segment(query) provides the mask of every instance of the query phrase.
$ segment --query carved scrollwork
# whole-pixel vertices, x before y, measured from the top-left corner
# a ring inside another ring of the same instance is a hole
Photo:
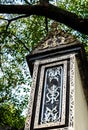
[[[54,38],[50,38],[43,43],[45,44],[43,44],[38,48],[39,50],[48,48],[52,48],[57,46],[61,44],[64,44],[65,42],[65,38],[61,36],[57,37],[57,36],[52,37]]]
[[[63,77],[62,73],[63,69],[62,66],[57,67],[48,69],[47,68],[45,79],[44,91],[43,98],[42,114],[41,115],[41,124],[43,123],[54,122],[59,121],[60,123],[61,119],[61,114],[62,100],[61,101],[62,97],[62,77]]]
[[[64,45],[71,44],[71,43],[74,44],[76,43],[77,44],[81,43],[73,36],[61,30],[57,30],[57,31],[52,32],[49,34],[48,35],[46,38],[41,41],[32,53],[34,54],[35,53],[41,52],[43,50],[47,50],[51,48],[59,47]]]

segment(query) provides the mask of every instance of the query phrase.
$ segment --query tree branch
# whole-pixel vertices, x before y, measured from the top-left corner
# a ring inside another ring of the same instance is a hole
[[[26,4],[31,5],[27,0],[24,0]]]
[[[6,26],[6,32],[8,28],[11,23],[12,22],[21,18],[24,18],[30,16],[28,15],[23,15],[10,19],[0,18],[0,19],[8,21],[8,24]]]
[[[30,52],[29,48],[25,45],[25,43],[21,41],[18,37],[11,32],[10,34],[14,36],[18,42],[22,44],[27,51]]]
[[[57,21],[66,25],[82,33],[87,34],[88,34],[88,19],[84,19],[79,17],[75,14],[60,8],[50,4],[45,3],[47,4],[41,5],[0,5],[0,13],[18,14],[25,14],[31,16],[29,15],[33,15],[44,16]]]
[[[29,52],[30,52],[30,49],[26,46],[24,42],[21,41],[23,40],[21,40],[12,32],[10,32],[6,30],[2,31],[4,32],[0,32],[0,35],[3,35],[7,33],[9,38],[11,34],[13,36],[14,36],[19,43],[22,44],[25,49]]]

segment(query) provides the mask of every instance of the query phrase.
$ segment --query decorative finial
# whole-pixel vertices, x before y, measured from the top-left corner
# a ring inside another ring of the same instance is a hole
[[[54,21],[51,25],[51,31],[53,31],[57,30],[57,28],[59,24],[58,22]]]

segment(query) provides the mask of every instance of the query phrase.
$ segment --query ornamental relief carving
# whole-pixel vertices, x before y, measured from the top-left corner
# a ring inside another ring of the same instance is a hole
[[[61,101],[62,97],[62,74],[63,70],[62,66],[57,67],[51,68],[50,68],[46,70],[45,81],[44,86],[43,101],[42,108],[41,119],[40,123],[42,124],[43,123],[54,122],[59,121],[60,123],[61,119],[61,105],[62,99]]]
[[[53,48],[63,45],[74,43],[79,43],[79,42],[75,37],[64,32],[64,31],[59,30],[56,32],[54,32],[53,36],[52,33],[47,36],[46,39],[42,40],[41,44],[40,42],[37,48],[34,48],[36,49],[32,52],[35,53],[38,51],[45,50],[46,49]]]
[[[66,126],[63,128],[56,128],[52,130],[73,130],[74,126],[74,105],[75,101],[74,96],[75,92],[74,91],[74,76],[75,58],[75,54],[71,54],[65,56],[53,58],[42,60],[37,60],[34,65],[33,80],[31,94],[29,109],[29,110],[25,126],[25,130],[29,130],[30,128],[31,123],[32,119],[32,110],[34,101],[34,97],[35,89],[37,82],[38,71],[39,67],[37,67],[41,64],[42,66],[40,75],[41,79],[39,85],[39,93],[37,101],[36,113],[35,115],[34,126],[33,130],[37,129],[38,128],[44,128],[56,126],[60,126],[65,124],[65,120],[66,104],[65,105],[66,99],[66,86],[67,68],[67,60],[64,59],[70,59],[70,84],[69,101],[69,117],[68,126]],[[48,86],[45,88],[45,93],[42,93],[43,87],[43,83],[44,75],[45,73],[45,82],[44,86]],[[42,103],[41,112],[40,109],[40,104],[42,95],[43,94],[42,102],[45,104]],[[61,62],[62,58],[64,60]],[[54,81],[55,79],[55,83],[54,85]],[[57,85],[58,83],[58,87],[56,87]],[[57,79],[57,83],[56,81]],[[50,130],[49,128],[48,130]],[[59,62],[56,62],[57,61]],[[52,63],[53,62],[55,63]],[[43,65],[44,64],[46,65]],[[62,95],[64,96],[61,96]]]
[[[55,47],[61,44],[64,44],[65,42],[65,38],[61,36],[59,37],[53,36],[55,37],[51,38],[44,42],[44,44],[43,44],[38,48],[39,50],[42,49],[50,48]]]

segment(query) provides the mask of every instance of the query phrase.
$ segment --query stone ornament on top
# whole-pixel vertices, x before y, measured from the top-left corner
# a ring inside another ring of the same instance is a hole
[[[60,47],[65,45],[65,46],[69,44],[75,44],[80,43],[75,37],[70,34],[68,34],[68,33],[61,30],[62,29],[57,30],[57,26],[55,29],[55,25],[53,29],[52,28],[49,34],[43,39],[45,40],[42,40],[34,50],[32,53],[33,54],[37,53],[38,52],[49,50],[52,48],[53,49]]]
[[[35,48],[31,54],[27,56],[27,61],[30,68],[31,74],[33,73],[33,80],[31,90],[28,114],[25,126],[25,130],[75,130],[88,130],[88,124],[87,126],[88,116],[87,117],[88,112],[87,105],[84,97],[85,95],[83,91],[84,91],[87,85],[86,74],[85,72],[87,71],[85,62],[84,61],[84,51],[81,44],[80,43],[76,38],[61,30],[57,30],[57,24],[54,23],[52,28],[53,28],[46,38]],[[84,123],[82,118],[86,118],[85,122]],[[84,109],[79,109],[82,107]],[[83,129],[82,129],[82,125],[83,125]],[[76,128],[78,127],[79,129]]]

